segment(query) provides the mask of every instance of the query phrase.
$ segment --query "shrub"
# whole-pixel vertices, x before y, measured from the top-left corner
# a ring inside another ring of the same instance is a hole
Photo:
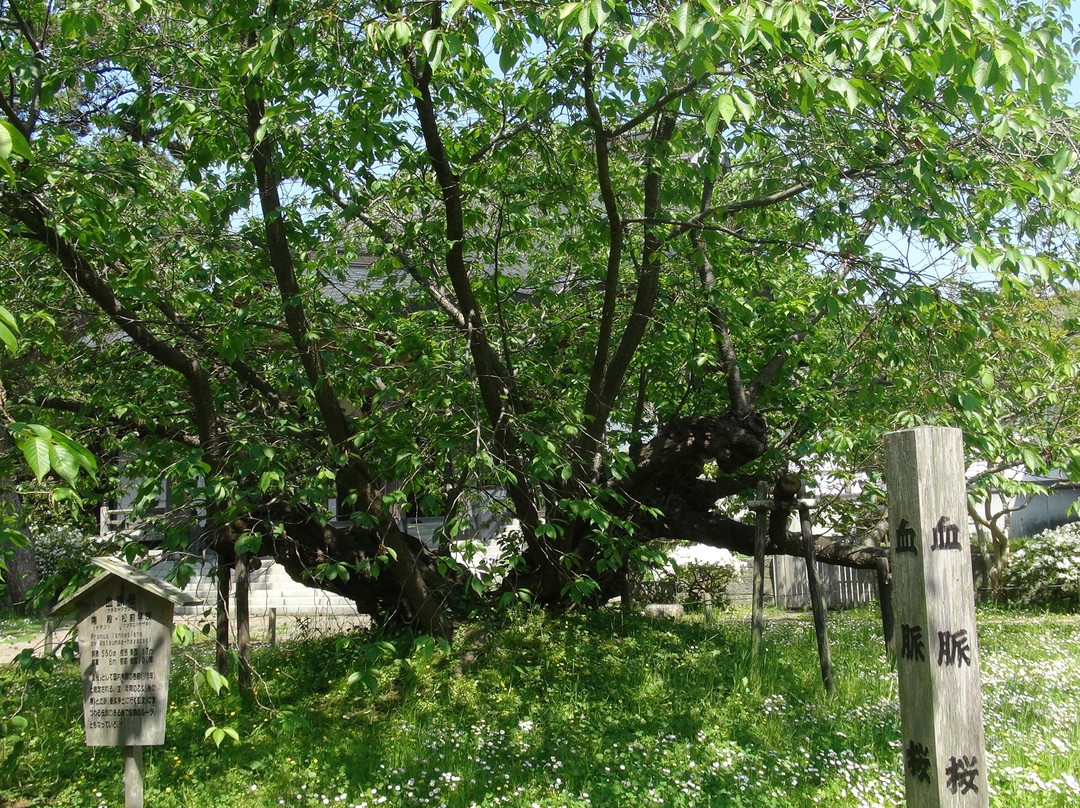
[[[704,602],[707,594],[715,608],[727,608],[730,604],[727,587],[735,574],[735,567],[704,563],[692,563],[677,566],[676,577],[686,594],[686,599],[691,602]]]
[[[27,530],[33,541],[40,582],[33,591],[35,603],[40,606],[54,602],[69,583],[78,577],[90,563],[92,557],[98,553],[91,540],[81,528],[71,525],[31,524]]]
[[[1074,523],[1018,540],[1002,579],[1010,600],[1024,604],[1058,609],[1075,610],[1080,604],[1080,523]]]
[[[726,608],[730,603],[727,587],[738,571],[741,562],[727,551],[717,551],[707,548],[696,550],[688,546],[676,547],[671,554],[671,562],[665,567],[653,570],[651,576],[634,582],[633,587],[635,599],[651,602],[663,602],[684,601],[691,603],[702,603],[708,594],[714,607]]]

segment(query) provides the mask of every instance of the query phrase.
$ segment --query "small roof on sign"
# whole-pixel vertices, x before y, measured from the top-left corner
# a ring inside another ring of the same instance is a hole
[[[117,559],[109,557],[95,557],[91,561],[105,571],[59,603],[49,613],[56,616],[71,611],[79,600],[108,581],[111,576],[116,576],[178,606],[185,606],[201,604],[202,600],[168,583],[139,570]]]

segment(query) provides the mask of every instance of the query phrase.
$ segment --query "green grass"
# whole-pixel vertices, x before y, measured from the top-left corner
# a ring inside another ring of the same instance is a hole
[[[29,641],[42,632],[45,626],[41,619],[17,614],[4,608],[0,613],[0,642],[25,642]]]
[[[827,699],[822,692],[812,627],[807,618],[770,620],[760,667],[749,664],[749,620],[726,620],[713,625],[622,617],[618,612],[560,615],[518,611],[462,627],[449,655],[400,635],[309,639],[255,652],[260,684],[256,697],[194,688],[192,662],[179,650],[175,656],[166,745],[146,750],[146,804],[162,808],[181,806],[498,806],[895,806],[903,802],[896,676],[883,652],[877,616],[868,610],[830,616],[837,694]],[[1080,796],[1080,622],[1069,616],[1030,616],[984,611],[980,625],[991,806],[1071,807]],[[52,673],[4,670],[0,718],[19,712],[30,722],[0,741],[0,802],[79,808],[122,804],[122,755],[119,749],[84,747],[76,668],[59,663]],[[210,726],[235,728],[241,741],[226,737],[219,749],[203,738]],[[210,650],[203,645],[193,652],[202,663]]]

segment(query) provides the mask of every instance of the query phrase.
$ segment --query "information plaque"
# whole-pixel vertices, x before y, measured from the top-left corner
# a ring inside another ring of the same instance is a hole
[[[114,559],[98,558],[93,562],[106,571],[57,607],[53,612],[75,611],[78,630],[79,663],[83,688],[84,726],[87,746],[151,746],[164,744],[171,652],[173,606],[197,603],[197,599],[171,586]]]

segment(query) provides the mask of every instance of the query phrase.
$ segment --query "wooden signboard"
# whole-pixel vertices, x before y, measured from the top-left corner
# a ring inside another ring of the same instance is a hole
[[[78,604],[76,614],[83,687],[84,720],[87,746],[163,745],[171,655],[171,635],[173,604],[119,577],[113,577]]]
[[[73,611],[76,615],[86,740],[88,746],[125,746],[125,804],[131,808],[142,805],[142,746],[163,745],[168,696],[173,606],[198,604],[200,600],[112,558],[95,558],[93,562],[105,572],[55,607],[53,615]]]
[[[900,630],[897,659],[907,808],[951,807],[984,808],[988,805],[987,774],[978,651],[961,431],[957,429],[923,427],[886,434],[885,444],[890,534],[892,545],[895,620]]]

